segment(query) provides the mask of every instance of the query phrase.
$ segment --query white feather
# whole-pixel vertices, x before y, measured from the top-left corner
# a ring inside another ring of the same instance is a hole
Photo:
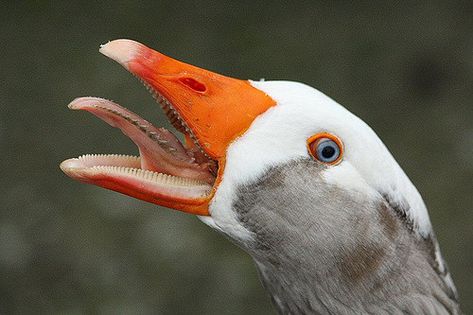
[[[236,197],[235,188],[243,184],[252,182],[262,175],[269,168],[302,157],[308,157],[306,139],[319,132],[329,132],[338,136],[344,143],[344,152],[343,162],[328,169],[323,175],[326,181],[352,191],[365,193],[369,195],[379,193],[388,194],[394,203],[408,203],[408,215],[419,234],[425,237],[431,232],[431,226],[427,211],[421,196],[382,142],[367,124],[330,98],[315,89],[300,83],[284,81],[250,81],[253,86],[265,92],[276,101],[277,105],[271,108],[257,118],[244,135],[234,141],[227,150],[226,163],[223,179],[212,202],[210,209],[214,225],[236,238],[247,239],[253,237],[239,222],[231,210]]]

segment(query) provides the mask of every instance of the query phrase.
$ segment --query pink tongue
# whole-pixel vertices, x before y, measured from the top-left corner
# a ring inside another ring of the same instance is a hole
[[[88,111],[100,118],[112,126],[118,128],[134,142],[138,146],[141,158],[141,168],[171,175],[195,179],[204,180],[210,183],[215,179],[208,169],[207,165],[199,165],[188,155],[186,150],[175,136],[169,131],[163,128],[157,128],[147,121],[132,112],[113,102],[100,98],[88,97],[74,99],[69,105],[69,109]]]

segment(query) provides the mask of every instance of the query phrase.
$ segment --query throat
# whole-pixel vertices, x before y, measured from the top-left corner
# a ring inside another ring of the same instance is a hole
[[[435,267],[429,246],[423,238],[412,232],[381,197],[373,199],[371,195],[354,194],[339,187],[328,185],[322,176],[320,166],[308,160],[295,160],[284,165],[268,170],[264,177],[250,184],[239,187],[232,209],[243,226],[255,235],[253,241],[239,243],[255,260],[263,283],[271,295],[275,306],[284,314],[354,314],[407,313],[420,314],[424,313],[455,314],[459,307],[448,284]]]

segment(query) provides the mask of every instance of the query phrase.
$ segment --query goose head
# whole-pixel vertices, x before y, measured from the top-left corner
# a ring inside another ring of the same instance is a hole
[[[138,147],[140,156],[108,155],[86,155],[64,161],[60,168],[72,178],[120,192],[153,203],[199,216],[202,221],[231,239],[254,258],[262,279],[279,310],[284,313],[338,313],[392,310],[422,310],[426,305],[441,309],[456,309],[456,291],[436,241],[425,205],[419,193],[374,131],[359,118],[320,91],[301,83],[285,81],[255,81],[234,79],[177,61],[132,40],[116,40],[103,45],[99,51],[120,64],[142,81],[151,92],[173,125],[185,138],[184,144],[171,132],[157,127],[125,108],[109,100],[88,97],[76,99],[68,106],[72,109],[88,111],[125,133]]]

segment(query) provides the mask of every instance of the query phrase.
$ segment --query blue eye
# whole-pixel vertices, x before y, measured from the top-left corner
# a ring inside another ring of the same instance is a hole
[[[319,159],[323,162],[329,163],[333,162],[338,158],[340,154],[340,150],[337,144],[332,140],[326,138],[320,140],[317,146],[317,155]]]
[[[308,147],[313,157],[320,161],[324,163],[330,164],[334,164],[340,160],[342,153],[341,143],[340,143],[339,139],[334,136],[327,134],[320,134],[312,137],[308,140]]]

